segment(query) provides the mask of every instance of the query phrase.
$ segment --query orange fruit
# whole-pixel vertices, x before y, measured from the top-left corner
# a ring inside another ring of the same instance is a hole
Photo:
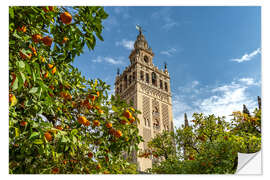
[[[63,44],[67,42],[68,40],[68,38],[66,37],[64,37],[62,43]]]
[[[94,120],[93,123],[94,126],[100,126],[100,122],[98,120]]]
[[[92,102],[96,100],[95,99],[96,97],[90,94],[88,97],[90,99],[91,99]]]
[[[61,14],[60,17],[61,21],[65,24],[70,24],[72,20],[72,17],[70,13],[69,12],[65,12]]]
[[[48,66],[51,70],[53,67],[53,65],[52,64],[48,64]]]
[[[22,32],[26,32],[27,29],[26,26],[22,25],[24,26],[18,28],[17,30]]]
[[[43,43],[47,46],[51,46],[53,40],[51,40],[53,39],[48,36],[47,36],[45,37],[44,37],[41,39]]]
[[[100,109],[98,110],[99,114],[103,114],[104,113],[103,110]]]
[[[29,47],[32,51],[34,55],[37,55],[36,49],[30,45]]]
[[[52,169],[52,173],[54,174],[58,174],[59,172],[59,168],[56,167]]]
[[[99,164],[98,163],[96,168],[99,169],[97,170],[101,169],[101,165]]]
[[[55,66],[52,70],[52,74],[55,74],[56,70],[56,68]]]
[[[98,90],[96,93],[97,93],[97,97],[99,97],[100,94]]]
[[[128,119],[131,119],[132,118],[132,114],[127,110],[122,114]]]
[[[37,43],[38,42],[42,39],[42,36],[39,34],[35,34],[31,36],[33,37],[32,38],[33,42]]]
[[[79,116],[78,121],[80,124],[85,124],[87,120],[84,116]]]
[[[47,78],[49,73],[48,71],[44,74],[44,78]]]
[[[115,132],[115,136],[118,138],[122,136],[122,132],[120,130],[116,130]]]
[[[93,157],[93,153],[91,152],[89,152],[88,155],[89,158],[92,158]]]
[[[57,125],[56,128],[56,129],[63,130],[62,126],[61,125]]]
[[[52,136],[49,132],[45,132],[47,133],[44,133],[44,135],[47,141],[51,141],[52,140]]]
[[[136,120],[135,119],[133,116],[130,121],[130,123],[132,123]]]
[[[112,123],[108,122],[106,123],[106,127],[110,129],[111,127],[112,129]]]
[[[49,10],[52,11],[54,10],[54,7],[53,6],[49,6]]]
[[[84,124],[85,126],[89,126],[90,125],[90,121],[87,120]]]
[[[21,121],[20,124],[20,126],[26,126],[27,124],[27,122],[25,121]]]
[[[121,122],[120,123],[124,125],[128,123],[127,122],[126,120],[121,120]]]

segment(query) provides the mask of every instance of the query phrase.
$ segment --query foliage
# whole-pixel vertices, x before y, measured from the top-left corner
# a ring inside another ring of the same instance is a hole
[[[193,113],[194,118],[191,125],[178,128],[175,133],[171,133],[165,132],[151,140],[148,145],[152,153],[153,152],[160,151],[158,159],[151,169],[147,170],[152,173],[165,174],[223,174],[234,173],[237,167],[237,152],[248,153],[260,151],[261,139],[261,110],[255,109],[254,115],[238,112],[234,112],[232,122],[227,122],[224,117],[216,117],[213,115],[205,116],[202,114]],[[168,142],[168,137],[170,137],[170,141],[175,142],[175,146],[171,143],[165,149],[162,142]],[[170,151],[175,148],[175,151]]]
[[[101,80],[86,80],[77,69],[70,64],[74,59],[82,53],[85,45],[90,49],[94,49],[96,42],[96,38],[103,40],[101,35],[103,27],[101,22],[109,16],[102,7],[9,7],[9,99],[10,103],[9,110],[9,173],[21,174],[52,173],[61,173],[65,174],[74,173],[132,173],[125,168],[133,166],[123,158],[123,153],[130,153],[138,150],[138,143],[143,139],[138,135],[137,120],[137,111],[115,96],[108,97],[109,86]],[[130,114],[128,118],[124,115],[128,110]]]

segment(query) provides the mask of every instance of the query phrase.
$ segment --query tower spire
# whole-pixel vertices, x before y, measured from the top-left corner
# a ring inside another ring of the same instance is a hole
[[[188,127],[189,125],[187,115],[185,112],[184,115],[185,127]]]

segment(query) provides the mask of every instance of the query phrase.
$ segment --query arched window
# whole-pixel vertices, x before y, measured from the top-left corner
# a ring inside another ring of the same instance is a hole
[[[147,63],[149,62],[149,60],[147,56],[144,56],[144,62]]]
[[[166,83],[165,81],[164,87],[165,85],[165,90],[168,91],[167,81]]]
[[[149,75],[150,74],[146,73],[146,82],[149,83]]]
[[[140,71],[140,76],[141,80],[144,80],[144,72],[142,71]]]
[[[157,80],[156,73],[154,72],[152,72],[152,84],[156,86],[157,82]]]

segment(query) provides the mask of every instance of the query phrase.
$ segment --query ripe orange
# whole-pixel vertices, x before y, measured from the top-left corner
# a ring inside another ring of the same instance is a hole
[[[52,136],[49,132],[45,132],[47,133],[44,133],[44,135],[47,141],[51,141],[52,140]]]
[[[115,136],[118,138],[122,136],[122,132],[120,130],[116,130],[115,132]]]
[[[32,51],[34,55],[37,55],[36,49],[30,45],[29,47]]]
[[[20,126],[26,126],[27,124],[27,122],[25,121],[21,121],[20,124]]]
[[[127,109],[123,114],[126,118],[131,119],[132,117],[132,115]]]
[[[48,64],[48,66],[51,70],[53,67],[53,65],[52,64]]]
[[[42,36],[39,34],[35,34],[31,36],[33,37],[32,38],[33,42],[37,43],[38,42],[42,39]]]
[[[101,169],[101,165],[99,164],[98,163],[96,168],[99,169],[97,170]]]
[[[56,70],[56,68],[55,66],[52,70],[52,74],[55,74]]]
[[[90,125],[90,121],[87,120],[84,124],[85,126],[89,126]]]
[[[63,130],[62,126],[61,125],[57,125],[56,128],[56,129]]]
[[[22,25],[24,26],[18,28],[17,30],[22,32],[26,32],[27,29],[26,26]]]
[[[104,113],[103,110],[100,109],[98,110],[99,114],[103,114]]]
[[[106,123],[106,127],[110,129],[111,127],[112,129],[112,123],[108,122]]]
[[[41,39],[43,43],[47,46],[51,46],[53,40],[51,40],[53,39],[48,36],[47,36],[45,37],[44,37]]]
[[[91,99],[92,102],[96,100],[95,99],[96,97],[90,94],[88,97],[90,99]]]
[[[58,174],[59,172],[59,168],[56,167],[52,169],[52,173],[54,174]]]
[[[124,125],[128,123],[127,122],[126,120],[121,120],[121,122],[120,123]]]
[[[90,159],[93,157],[93,153],[91,152],[90,153],[89,151],[88,156]]]
[[[98,120],[94,120],[93,123],[94,126],[100,126],[100,122]]]
[[[130,123],[132,123],[136,120],[135,119],[133,116],[130,121]]]
[[[87,120],[84,116],[79,116],[78,121],[80,124],[85,124]]]
[[[98,90],[96,93],[97,93],[97,97],[99,97],[100,94]]]
[[[61,14],[60,17],[61,21],[65,24],[70,24],[72,20],[72,17],[70,13],[69,12],[65,12]]]
[[[62,43],[63,44],[67,42],[68,40],[68,38],[66,37],[64,37]]]
[[[49,73],[48,71],[44,74],[44,78],[47,78]]]

